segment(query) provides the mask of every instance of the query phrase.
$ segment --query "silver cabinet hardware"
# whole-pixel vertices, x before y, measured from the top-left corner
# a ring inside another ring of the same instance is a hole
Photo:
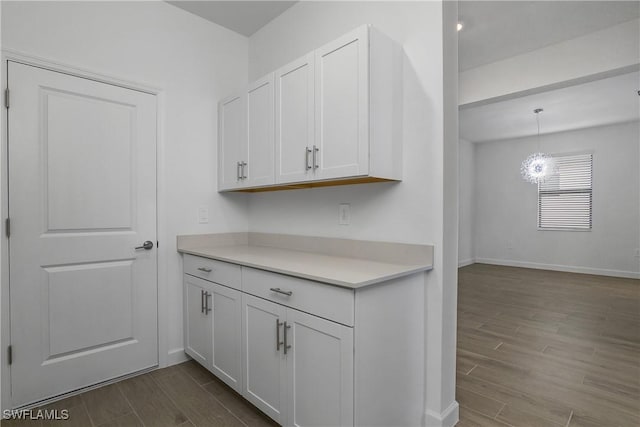
[[[199,267],[198,270],[204,272],[208,273],[212,272],[212,269],[210,268],[203,267]]]
[[[201,313],[204,313],[204,290],[201,289]]]
[[[309,147],[305,147],[305,169],[308,170],[312,169],[312,167],[310,164],[309,154],[313,153],[312,152],[312,151]]]
[[[242,163],[241,161],[241,179],[246,179],[247,177],[247,169],[248,163],[243,161]]]
[[[286,324],[288,323],[285,320],[284,325],[284,330],[283,328],[284,337],[284,341],[283,345],[284,351],[285,356],[287,354],[287,350],[291,348],[291,345],[288,345],[287,342],[287,330],[291,328],[291,326]]]
[[[317,169],[319,167],[317,161],[317,153],[319,152],[319,148],[315,145],[313,145],[313,169]]]
[[[152,249],[154,245],[153,242],[149,241],[145,241],[141,246],[135,247],[136,250],[139,249],[151,250]]]
[[[238,181],[242,178],[241,173],[241,169],[242,165],[241,162],[237,162],[236,176],[236,180]]]
[[[210,308],[209,303],[209,297],[213,296],[212,295],[212,294],[206,291],[204,293],[205,302],[204,307],[204,314],[207,315],[208,315],[208,313],[212,311],[212,308]]]
[[[280,326],[284,325],[282,324],[284,323],[280,322],[278,318],[276,318],[276,351],[278,351],[280,350],[280,346],[284,343],[280,341]]]
[[[282,294],[289,296],[291,296],[293,292],[291,291],[286,291],[282,290],[279,288],[270,288],[271,291],[274,292]]]

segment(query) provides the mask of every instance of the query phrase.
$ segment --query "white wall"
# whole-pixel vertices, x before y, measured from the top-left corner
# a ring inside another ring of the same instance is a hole
[[[440,2],[299,2],[249,38],[249,77],[255,79],[291,61],[362,24],[372,24],[404,46],[404,141],[403,183],[372,184],[251,194],[249,198],[249,227],[251,231],[283,233],[429,244],[435,244],[435,268],[427,276],[427,336],[428,340],[425,389],[426,411],[423,415],[429,424],[448,410],[454,411],[455,343],[455,304],[456,277],[445,276],[444,243],[448,235],[444,228],[444,96],[453,96],[456,138],[453,144],[457,143],[457,94],[444,94],[443,59],[443,6]],[[338,207],[340,203],[351,203],[351,226],[338,225]],[[454,15],[451,22],[452,38],[457,39]],[[457,241],[455,236],[449,250],[454,251],[454,264]],[[449,87],[457,91],[457,79],[453,78]],[[446,71],[457,77],[457,69]],[[415,419],[415,414],[407,414],[407,419]],[[452,167],[455,173],[457,160]]]
[[[459,228],[458,251],[458,261],[460,266],[468,265],[474,262],[475,256],[475,181],[475,144],[464,140],[460,140],[459,145]]]
[[[589,273],[617,275],[640,278],[640,258],[635,257],[636,248],[640,248],[640,141],[639,122],[628,123],[545,135],[541,136],[541,148],[543,152],[560,153],[593,151],[593,230],[588,232],[570,231],[538,231],[536,222],[537,214],[537,186],[526,183],[520,178],[519,165],[527,155],[537,150],[536,138],[532,137],[476,144],[476,261],[564,270]]]
[[[249,200],[250,230],[255,231],[394,241],[412,243],[433,243],[437,238],[437,220],[439,206],[430,203],[430,198],[439,196],[442,165],[436,152],[436,141],[442,141],[442,60],[436,52],[441,51],[441,5],[436,2],[300,2],[249,38],[249,78],[257,78],[347,32],[362,24],[371,23],[403,45],[407,58],[404,65],[404,181],[400,184],[371,184],[251,194]],[[351,226],[338,225],[338,207],[340,203],[351,203]]]
[[[182,351],[182,293],[180,257],[176,251],[176,234],[237,231],[247,231],[246,199],[243,195],[219,195],[216,191],[217,99],[227,95],[235,87],[243,87],[246,83],[248,39],[163,2],[10,2],[2,1],[2,47],[54,60],[58,62],[126,80],[143,83],[163,89],[164,109],[160,113],[164,121],[164,130],[160,136],[164,159],[164,175],[159,177],[166,190],[160,206],[160,251],[164,251],[166,263],[160,264],[160,284],[167,283],[166,306],[160,306],[159,311],[166,336],[161,336],[161,361],[172,351],[169,362],[185,355]],[[197,208],[209,207],[210,224],[197,224]]]
[[[460,73],[460,92],[459,101],[460,105],[470,104],[500,97],[510,97],[523,92],[536,92],[545,87],[554,86],[565,87],[579,80],[609,73],[613,70],[625,69],[629,72],[640,63],[640,19],[635,19],[609,28],[549,46],[464,71]]]

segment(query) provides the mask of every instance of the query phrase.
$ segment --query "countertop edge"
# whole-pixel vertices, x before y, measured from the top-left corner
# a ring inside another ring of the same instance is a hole
[[[357,289],[381,283],[402,277],[422,272],[433,270],[433,265],[422,265],[406,266],[406,270],[361,282],[346,282],[324,277],[316,276],[309,274],[305,274],[298,271],[287,270],[281,269],[267,265],[238,260],[237,258],[208,254],[198,250],[206,248],[195,248],[191,249],[179,248],[178,253],[187,254],[248,267],[304,279],[350,289]]]

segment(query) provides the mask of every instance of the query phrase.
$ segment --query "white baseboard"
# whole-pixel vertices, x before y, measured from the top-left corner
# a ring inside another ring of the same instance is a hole
[[[476,258],[475,262],[479,263],[497,265],[547,270],[569,272],[605,276],[618,277],[625,278],[640,279],[640,272],[625,271],[575,266],[537,263],[524,261],[486,258]]]
[[[459,408],[458,404],[455,400],[446,410],[439,414],[431,411],[426,411],[425,416],[425,427],[452,427],[456,425],[459,420]]]
[[[189,360],[191,358],[185,353],[183,348],[178,348],[169,351],[167,359],[167,367],[181,363]]]
[[[470,259],[460,260],[459,260],[458,264],[458,268],[464,267],[475,263],[477,261],[473,258],[468,258]]]

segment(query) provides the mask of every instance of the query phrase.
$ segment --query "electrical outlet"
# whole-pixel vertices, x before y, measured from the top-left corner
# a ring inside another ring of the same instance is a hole
[[[198,210],[198,223],[202,224],[206,224],[209,223],[209,211],[207,207],[200,207]]]
[[[339,207],[339,225],[349,225],[350,223],[350,204],[340,204]]]

